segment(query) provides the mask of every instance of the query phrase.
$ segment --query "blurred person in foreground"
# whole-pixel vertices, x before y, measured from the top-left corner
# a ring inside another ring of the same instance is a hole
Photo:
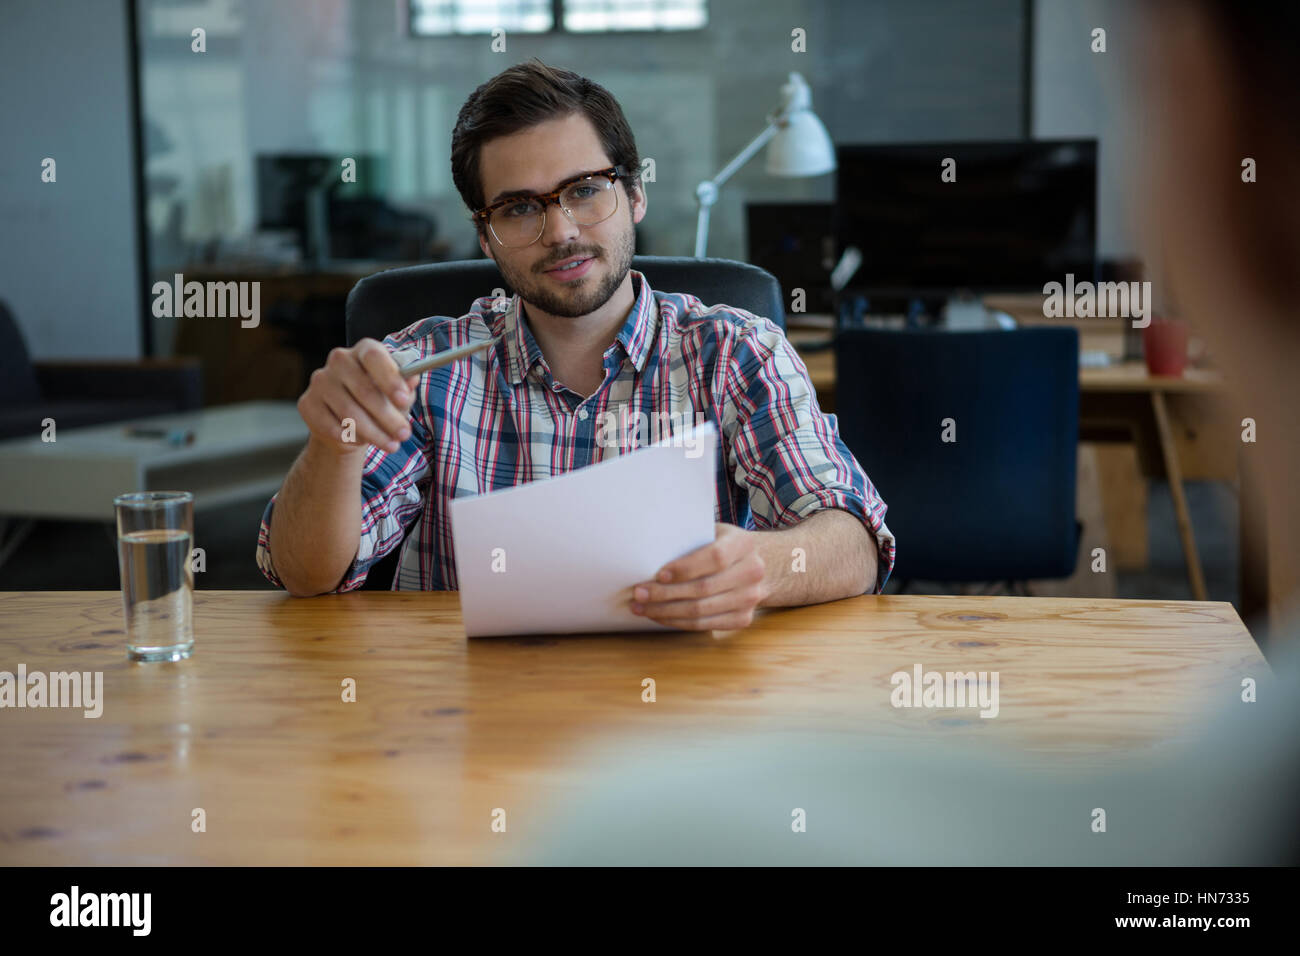
[[[1118,758],[1099,772],[1046,761],[1030,772],[961,741],[897,748],[841,735],[759,735],[634,747],[622,739],[610,749],[640,756],[603,765],[586,796],[557,812],[545,845],[529,862],[615,864],[1267,865],[1300,863],[1297,804],[1300,792],[1300,619],[1294,613],[1296,570],[1300,565],[1300,507],[1293,489],[1300,470],[1300,319],[1296,315],[1296,277],[1300,270],[1300,80],[1290,49],[1300,29],[1300,6],[1166,0],[1143,5],[1126,48],[1137,58],[1124,66],[1147,115],[1146,168],[1139,173],[1148,226],[1163,249],[1160,273],[1227,375],[1244,413],[1256,419],[1261,438],[1250,450],[1256,464],[1292,612],[1268,645],[1275,680],[1261,674],[1256,703],[1243,703],[1236,677],[1225,687],[1205,732],[1147,764]],[[1107,832],[1092,833],[1089,814],[1098,806],[1107,810]],[[807,833],[791,834],[793,807],[807,809]],[[1258,182],[1242,182],[1242,160],[1256,159]]]

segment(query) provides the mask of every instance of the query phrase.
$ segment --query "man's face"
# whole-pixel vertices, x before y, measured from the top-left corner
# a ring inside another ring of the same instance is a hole
[[[577,318],[596,312],[610,300],[627,276],[635,249],[634,224],[643,218],[647,206],[641,189],[637,189],[632,200],[622,179],[614,185],[618,193],[618,210],[603,223],[579,227],[555,203],[547,206],[544,232],[534,244],[521,247],[503,247],[489,232],[479,240],[484,253],[496,261],[505,279],[527,304],[553,316]],[[576,175],[609,168],[615,163],[607,156],[591,123],[582,112],[485,143],[479,156],[486,203],[491,204],[500,193],[522,190],[537,194],[548,192]],[[582,276],[566,278],[548,269],[573,256],[592,257]]]

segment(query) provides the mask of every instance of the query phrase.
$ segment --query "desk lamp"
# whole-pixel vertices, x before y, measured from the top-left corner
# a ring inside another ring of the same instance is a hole
[[[695,193],[700,206],[694,256],[702,258],[705,254],[711,206],[716,202],[719,188],[764,145],[771,141],[766,163],[766,172],[773,176],[804,177],[819,175],[833,171],[836,167],[833,144],[823,124],[811,109],[811,93],[801,74],[793,71],[781,89],[782,105],[767,117],[767,127],[714,177],[699,184]]]

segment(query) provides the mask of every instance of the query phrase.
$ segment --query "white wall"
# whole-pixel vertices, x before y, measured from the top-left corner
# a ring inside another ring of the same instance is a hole
[[[1032,134],[1037,138],[1096,137],[1099,141],[1098,198],[1098,254],[1102,259],[1140,256],[1135,203],[1131,199],[1130,181],[1141,136],[1126,108],[1126,91],[1135,73],[1132,11],[1120,0],[1035,0],[1032,75],[1033,91]],[[1092,31],[1097,27],[1106,30],[1106,53],[1092,52]]]
[[[0,5],[0,294],[16,316],[33,357],[138,357],[140,353],[138,270],[130,141],[126,7],[123,0],[5,0]],[[41,182],[41,163],[46,156],[56,160],[56,183]]]

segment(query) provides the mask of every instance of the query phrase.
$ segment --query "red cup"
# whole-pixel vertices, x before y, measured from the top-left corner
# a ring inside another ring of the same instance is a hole
[[[1143,331],[1143,345],[1146,365],[1150,374],[1156,376],[1181,377],[1187,365],[1188,351],[1188,327],[1186,321],[1155,316]]]

